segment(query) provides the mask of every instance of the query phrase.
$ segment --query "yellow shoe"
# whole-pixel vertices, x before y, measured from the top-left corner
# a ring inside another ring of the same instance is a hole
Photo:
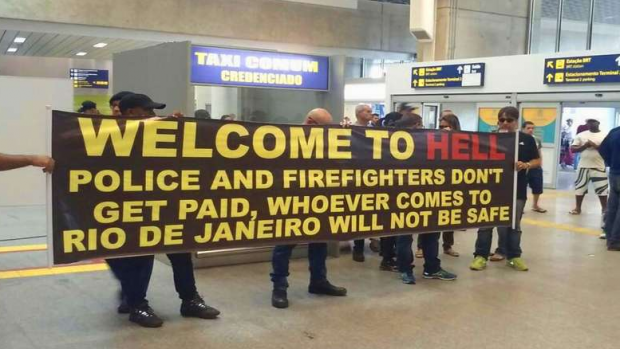
[[[522,258],[518,257],[517,258],[513,258],[509,260],[508,259],[507,265],[518,271],[528,271],[528,267],[527,266],[524,262]]]
[[[478,256],[477,255],[470,265],[470,268],[471,270],[480,271],[486,268],[487,264],[487,260],[484,257]]]

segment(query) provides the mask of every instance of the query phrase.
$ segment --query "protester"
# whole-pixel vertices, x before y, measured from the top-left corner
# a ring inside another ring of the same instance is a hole
[[[535,168],[527,171],[527,178],[528,184],[532,191],[533,200],[532,209],[535,212],[542,213],[546,213],[547,211],[539,206],[540,197],[543,192],[543,172],[542,168]],[[534,136],[535,126],[534,122],[529,121],[525,121],[522,126],[522,132],[523,132],[531,136],[535,139],[541,161],[542,161],[542,155],[541,151],[542,147],[542,143],[540,139]]]
[[[203,109],[199,109],[194,112],[194,117],[198,119],[207,119],[207,120],[211,119],[211,115],[210,114],[207,110]]]
[[[88,100],[83,102],[82,102],[81,106],[78,110],[79,113],[87,114],[92,115],[99,115],[100,113],[98,109],[97,108],[96,103]]]
[[[122,293],[126,299],[130,315],[129,320],[145,327],[159,327],[164,323],[149,305],[146,296],[153,266],[153,255],[136,257],[113,259],[108,260],[108,264],[115,265],[115,268],[122,271],[120,275]],[[207,305],[198,293],[196,287],[191,257],[191,253],[167,254],[172,266],[175,288],[182,301],[180,309],[181,315],[185,317],[193,317],[207,319],[214,319],[220,314],[218,310]],[[121,115],[131,117],[157,116],[153,110],[165,108],[165,104],[153,102],[147,95],[126,93],[118,104]]]
[[[42,168],[42,171],[46,173],[52,173],[54,168],[55,163],[53,159],[47,156],[43,155],[12,155],[4,154],[0,153],[0,171],[4,171],[16,169],[31,166],[38,167]]]
[[[517,198],[515,209],[516,213],[515,229],[508,227],[498,227],[498,234],[504,234],[507,261],[507,265],[519,271],[527,271],[528,268],[521,257],[522,252],[520,244],[522,231],[520,225],[524,207],[527,199],[527,171],[541,166],[541,161],[534,137],[519,131],[518,136],[518,160],[515,166],[517,173],[517,190],[516,194]],[[492,228],[479,229],[475,247],[474,260],[470,265],[470,269],[475,270],[482,270],[486,268],[492,244]],[[498,124],[499,128],[498,132],[517,132],[518,128],[519,112],[515,107],[509,106],[501,109],[498,114]]]
[[[609,179],[610,192],[606,215],[605,226],[604,230],[606,234],[608,251],[620,251],[620,127],[617,127],[610,131],[608,135],[603,141],[598,149],[600,154],[610,168]]]
[[[366,104],[360,104],[356,106],[355,111],[356,120],[354,125],[359,126],[367,127],[372,122],[373,118],[372,113],[372,109]],[[358,239],[354,240],[354,244],[352,256],[352,259],[357,262],[365,262],[365,257],[364,253],[365,239]]]
[[[308,288],[308,292],[314,294],[320,294],[334,296],[346,296],[347,291],[345,288],[332,285],[327,279],[326,259],[327,257],[327,243],[310,243],[308,246],[308,256],[310,275],[310,280]],[[273,288],[271,300],[273,308],[287,308],[289,304],[287,293],[288,284],[287,279],[289,275],[289,263],[292,252],[296,245],[292,244],[290,245],[279,245],[274,248],[272,258],[272,264],[273,270],[271,274],[271,280],[273,283]],[[332,123],[332,116],[326,109],[314,109],[308,113],[303,124],[308,125],[326,125]]]
[[[120,116],[121,114],[119,106],[120,102],[124,97],[128,95],[133,94],[133,92],[126,91],[122,91],[115,94],[110,98],[109,103],[110,108],[113,116]]]
[[[372,126],[378,126],[379,124],[380,118],[379,114],[375,113],[373,113],[371,122]]]
[[[449,110],[444,110],[441,115],[439,126],[439,129],[443,131],[461,131],[460,121],[459,121],[458,117]],[[443,244],[442,245],[444,253],[445,254],[455,257],[459,257],[459,253],[453,249],[454,243],[454,231],[449,231],[447,232],[443,232],[442,235]]]
[[[438,257],[439,251],[439,241],[440,233],[426,233],[418,235],[418,240],[425,257],[423,277],[427,279],[456,280],[457,276],[441,268],[441,261]],[[400,273],[402,282],[406,284],[415,284],[416,282],[413,270],[414,255],[412,249],[413,236],[409,234],[396,236],[397,266]],[[422,119],[418,114],[412,113],[405,114],[395,113],[389,113],[385,118],[382,126],[409,129],[422,129]]]

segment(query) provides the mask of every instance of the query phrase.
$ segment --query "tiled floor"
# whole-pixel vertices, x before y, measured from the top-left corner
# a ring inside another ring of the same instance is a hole
[[[403,285],[394,273],[379,271],[379,256],[368,251],[366,263],[354,263],[348,254],[328,261],[329,277],[333,283],[347,287],[350,295],[341,299],[309,295],[306,291],[308,274],[306,260],[292,261],[289,294],[291,305],[287,310],[273,309],[270,304],[269,263],[264,263],[196,270],[198,288],[207,301],[223,311],[219,320],[184,319],[179,314],[179,302],[174,290],[170,268],[157,261],[149,292],[151,304],[166,322],[161,329],[144,329],[128,322],[126,317],[115,314],[117,283],[107,271],[47,276],[0,279],[0,348],[133,348],[496,348],[617,348],[620,284],[617,269],[620,264],[620,252],[607,252],[603,241],[598,239],[600,211],[596,197],[588,197],[583,216],[569,216],[573,198],[570,192],[548,192],[543,197],[543,204],[550,212],[538,214],[528,210],[525,216],[523,243],[524,257],[532,270],[528,272],[515,272],[501,263],[493,263],[483,272],[473,272],[468,269],[475,237],[475,232],[457,232],[455,248],[463,254],[458,258],[442,256],[444,267],[460,276],[454,283],[419,278],[418,285]],[[0,209],[0,239],[43,235],[45,219],[41,208]],[[0,270],[43,266],[46,262],[46,252],[0,253]],[[42,238],[21,241],[1,242],[0,246],[46,243]],[[417,261],[416,274],[420,277],[422,261]]]

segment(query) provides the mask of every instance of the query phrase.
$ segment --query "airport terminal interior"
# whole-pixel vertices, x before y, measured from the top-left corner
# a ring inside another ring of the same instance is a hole
[[[620,65],[620,0],[93,0],[0,0],[0,349],[93,348],[617,348],[620,281],[615,271],[620,262],[620,224],[616,218],[620,187]],[[220,169],[270,173],[296,170],[359,169],[356,189],[343,186],[277,187],[287,180],[279,177],[261,192],[235,173],[238,202],[226,213],[206,207],[181,201],[189,215],[183,219],[152,207],[159,200],[230,198],[224,184],[193,192],[191,174],[172,173],[174,168],[214,175]],[[464,203],[478,209],[464,221],[453,215],[443,225],[415,222],[399,230],[394,206],[361,203],[357,212],[349,198],[370,195],[430,194],[443,189],[441,198],[397,208],[411,214],[456,207],[454,192],[488,191],[489,203]],[[240,217],[247,215],[246,200],[255,220],[300,218],[303,225],[293,252],[277,226],[267,240],[240,239]],[[398,167],[452,172],[452,183],[409,182],[383,187],[370,184],[366,175]],[[324,217],[315,204],[305,214],[280,214],[271,196],[331,198]],[[337,211],[334,197],[346,197],[357,240],[335,233],[333,223],[313,229]],[[505,166],[499,181],[456,182],[453,174],[461,168],[484,169]],[[323,158],[322,138],[298,138],[298,157],[278,152],[278,141],[306,129],[310,135],[326,135]],[[366,155],[338,156],[344,147],[357,148],[362,132],[376,132]],[[203,227],[207,246],[200,249],[200,235],[171,229],[179,221]],[[147,174],[143,185],[122,169],[168,171],[167,175]],[[485,206],[505,209],[511,214],[482,217]],[[491,249],[483,254],[485,228],[494,228]],[[141,152],[127,145],[132,133],[145,142]],[[354,138],[332,147],[332,131]],[[114,203],[149,205],[152,211],[140,218],[142,210]],[[120,224],[135,237],[123,238],[114,224]],[[453,229],[453,241],[438,232]],[[220,229],[228,221],[233,228],[229,234]],[[377,147],[391,155],[377,158]],[[377,218],[393,223],[378,227]],[[177,129],[184,139],[171,140]],[[216,138],[227,131],[232,140]],[[130,119],[149,116],[139,124]],[[527,187],[527,201],[519,194]]]

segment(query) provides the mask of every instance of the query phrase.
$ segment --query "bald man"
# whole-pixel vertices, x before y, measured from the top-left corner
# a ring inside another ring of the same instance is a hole
[[[308,257],[310,273],[310,281],[308,289],[309,293],[333,296],[346,296],[347,292],[345,288],[332,285],[327,279],[326,274],[327,243],[310,243],[308,246]],[[270,275],[273,283],[272,302],[272,307],[283,309],[289,306],[287,295],[287,289],[289,285],[287,281],[289,274],[289,262],[292,252],[296,244],[276,246],[273,251],[272,260],[273,271]],[[308,113],[304,121],[303,125],[326,125],[332,123],[332,116],[326,109],[314,109]]]

